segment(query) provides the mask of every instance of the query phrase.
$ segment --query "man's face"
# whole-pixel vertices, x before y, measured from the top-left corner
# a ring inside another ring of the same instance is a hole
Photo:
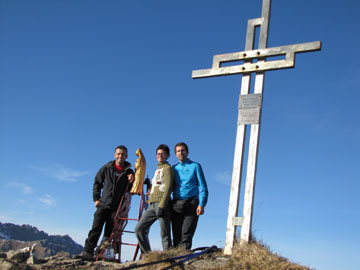
[[[116,149],[115,153],[114,154],[115,161],[117,165],[123,165],[128,156],[127,153],[127,151],[122,149]]]
[[[175,153],[180,162],[183,162],[187,160],[188,152],[187,152],[185,147],[183,146],[177,146],[175,149]]]

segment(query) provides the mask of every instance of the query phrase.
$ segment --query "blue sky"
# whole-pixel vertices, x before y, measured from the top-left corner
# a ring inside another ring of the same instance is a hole
[[[224,246],[236,130],[238,97],[241,85],[241,75],[194,80],[190,77],[192,70],[211,68],[213,55],[244,51],[247,20],[260,17],[262,1],[215,1],[211,0],[183,1],[157,1],[30,0],[0,0],[0,221],[33,225],[51,234],[68,234],[82,245],[91,226],[94,208],[91,196],[93,179],[99,168],[113,157],[113,148],[124,143],[129,149],[129,161],[134,165],[138,146],[142,149],[147,160],[147,173],[151,178],[156,166],[155,151],[158,144],[165,143],[172,147],[179,141],[187,142],[190,149],[190,158],[201,163],[208,183],[210,195],[205,215],[201,217],[194,241],[194,247],[211,245]],[[323,46],[321,51],[297,54],[295,69],[266,72],[254,207],[253,234],[273,250],[295,262],[321,270],[341,269],[346,270],[359,269],[358,255],[360,251],[359,177],[357,173],[360,131],[358,121],[360,70],[358,51],[360,40],[358,33],[360,4],[353,1],[300,1],[272,0],[268,48],[320,40]],[[151,232],[153,248],[160,248],[158,225],[154,225]],[[169,161],[172,165],[177,161],[173,152]]]

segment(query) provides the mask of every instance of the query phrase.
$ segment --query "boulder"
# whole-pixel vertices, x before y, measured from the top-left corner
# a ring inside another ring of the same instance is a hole
[[[10,261],[16,262],[19,263],[26,263],[27,260],[30,256],[30,250],[11,250],[7,252],[7,256],[6,258]]]
[[[36,256],[32,255],[27,259],[26,264],[38,264],[42,262],[36,257]]]
[[[25,264],[21,264],[16,262],[7,260],[8,259],[2,259],[1,257],[0,262],[0,269],[3,270],[31,270],[33,269],[29,266]]]

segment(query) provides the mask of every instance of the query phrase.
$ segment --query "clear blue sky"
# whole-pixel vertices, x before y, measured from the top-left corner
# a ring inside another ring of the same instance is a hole
[[[201,218],[194,240],[194,247],[212,245],[224,246],[236,130],[238,97],[241,85],[241,75],[195,80],[191,78],[192,70],[211,68],[213,55],[244,50],[247,21],[261,16],[262,0],[242,1],[238,0],[220,1],[205,0],[189,1],[140,1],[0,0],[0,206],[0,221],[33,225],[51,234],[68,234],[82,245],[90,228],[94,210],[92,199],[93,178],[100,167],[113,158],[113,148],[119,144],[126,144],[129,150],[129,161],[134,165],[137,147],[142,148],[148,164],[147,173],[151,178],[156,166],[155,151],[158,144],[165,143],[172,147],[179,141],[186,141],[190,148],[190,158],[202,164],[210,191],[206,213]],[[273,0],[271,15],[268,47],[272,47],[321,40],[323,44],[322,51],[297,54],[295,69],[273,71],[266,73],[255,197],[253,231],[256,237],[277,252],[293,261],[321,270],[359,270],[360,238],[359,188],[360,184],[358,172],[360,131],[358,117],[360,75],[359,54],[360,38],[358,33],[360,4],[355,1],[305,0],[301,1]],[[159,248],[158,225],[154,225],[151,236],[152,246]],[[169,160],[172,165],[177,161],[173,152]]]

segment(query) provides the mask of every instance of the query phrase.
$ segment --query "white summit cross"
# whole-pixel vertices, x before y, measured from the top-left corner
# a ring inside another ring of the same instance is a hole
[[[236,226],[241,227],[240,241],[249,242],[251,234],[251,228],[256,171],[256,166],[258,147],[262,100],[263,86],[265,71],[278,69],[293,68],[295,63],[295,53],[313,51],[321,49],[321,41],[290,45],[271,48],[267,48],[268,30],[271,0],[263,0],[262,11],[262,17],[248,20],[245,51],[219,55],[214,55],[213,60],[212,69],[196,70],[192,72],[192,78],[201,78],[237,74],[243,74],[242,79],[241,92],[239,100],[239,109],[232,177],[227,224],[226,239],[224,254],[230,254],[235,240]],[[241,178],[242,172],[246,125],[251,125],[250,137],[248,145],[248,156],[244,197],[243,216],[237,216],[238,212]],[[255,31],[256,27],[260,27],[260,33],[258,49],[254,49]],[[254,93],[250,94],[251,73],[255,73]],[[281,60],[266,61],[268,57],[274,56],[286,56]],[[231,62],[242,62],[241,64],[235,64],[231,66],[221,66],[222,63]]]

